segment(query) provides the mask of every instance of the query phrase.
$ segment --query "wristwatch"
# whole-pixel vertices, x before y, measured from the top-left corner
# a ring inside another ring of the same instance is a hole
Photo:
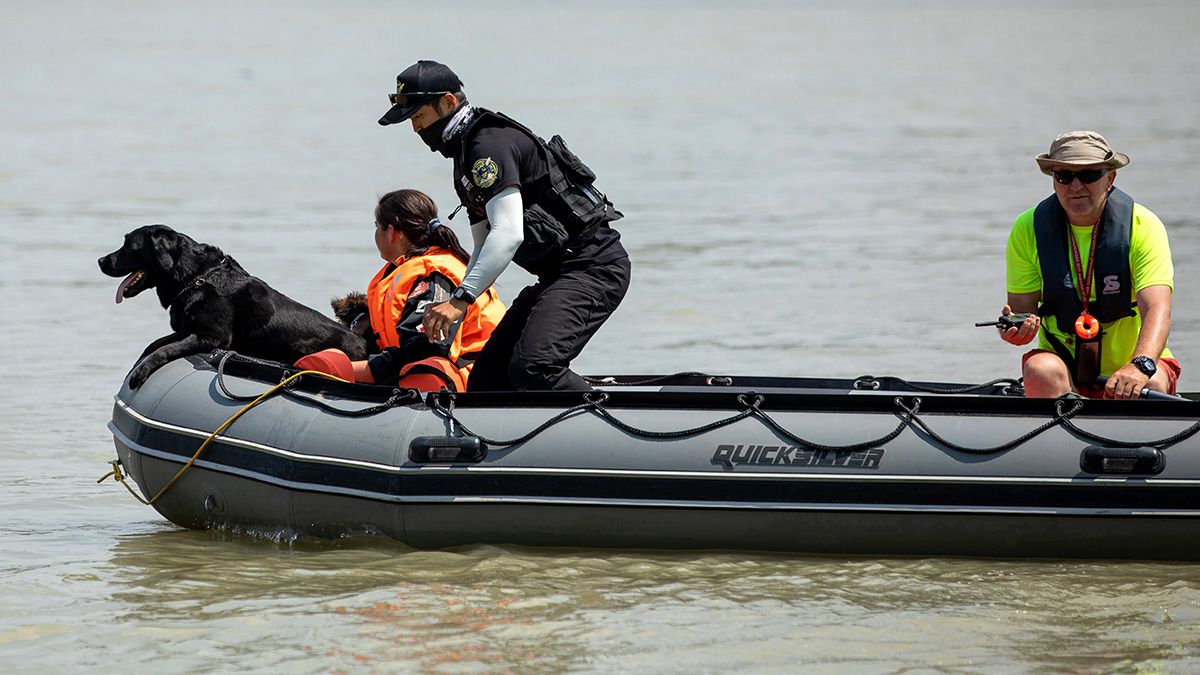
[[[464,302],[469,306],[475,302],[476,298],[477,297],[469,293],[466,289],[459,285],[450,295],[450,300],[460,300]]]
[[[1153,377],[1157,370],[1155,359],[1148,356],[1136,356],[1130,362],[1137,367],[1140,371],[1149,377]]]

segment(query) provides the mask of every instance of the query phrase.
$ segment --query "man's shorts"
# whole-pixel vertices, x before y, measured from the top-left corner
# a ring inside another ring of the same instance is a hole
[[[1163,357],[1156,360],[1157,367],[1165,371],[1168,379],[1168,393],[1173,395],[1177,393],[1177,384],[1181,371],[1181,366],[1175,358]],[[1092,398],[1104,398],[1104,387],[1093,384],[1089,385],[1077,385],[1076,388],[1080,394]],[[1025,353],[1022,358],[1022,365],[1036,353],[1044,352],[1054,354],[1054,352],[1035,348]]]

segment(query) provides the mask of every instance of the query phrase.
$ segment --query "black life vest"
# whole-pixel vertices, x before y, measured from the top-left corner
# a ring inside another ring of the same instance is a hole
[[[512,260],[524,269],[538,276],[552,270],[575,246],[586,242],[600,226],[624,217],[606,197],[594,187],[596,176],[566,145],[561,136],[555,135],[547,142],[523,125],[501,113],[476,107],[475,117],[463,134],[461,146],[455,160],[455,188],[463,205],[476,214],[482,213],[489,196],[470,179],[471,167],[466,166],[466,151],[471,137],[485,127],[513,128],[528,136],[539,148],[547,166],[549,187],[527,199],[524,205],[524,240]]]
[[[1097,299],[1089,302],[1089,312],[1104,324],[1136,314],[1136,303],[1132,302],[1132,282],[1129,258],[1134,200],[1121,190],[1111,188],[1105,208],[1099,222],[1092,283],[1097,289]],[[1072,256],[1067,238],[1072,235],[1066,214],[1056,195],[1052,195],[1037,205],[1034,214],[1034,228],[1042,278],[1042,297],[1038,312],[1040,316],[1054,315],[1060,330],[1072,336],[1074,323],[1082,311],[1082,303],[1071,279]],[[1086,265],[1086,255],[1080,261]],[[1082,291],[1090,294],[1090,288]]]

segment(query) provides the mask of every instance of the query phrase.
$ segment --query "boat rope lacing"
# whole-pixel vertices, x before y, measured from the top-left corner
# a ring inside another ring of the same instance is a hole
[[[446,419],[453,435],[456,426],[465,435],[475,437],[492,447],[506,447],[522,444],[562,421],[585,411],[594,413],[610,425],[633,436],[656,440],[663,440],[687,437],[724,427],[749,417],[756,417],[781,437],[799,446],[815,450],[850,452],[881,446],[898,437],[911,424],[941,446],[963,453],[984,455],[1001,453],[1016,448],[1056,426],[1061,426],[1069,432],[1090,441],[1102,443],[1110,447],[1154,447],[1162,449],[1186,439],[1200,431],[1200,421],[1174,435],[1154,441],[1122,441],[1084,430],[1070,420],[1084,409],[1084,400],[1074,400],[1068,409],[1066,400],[1055,401],[1053,417],[1035,428],[1002,444],[985,447],[972,447],[953,442],[935,431],[920,415],[921,398],[912,396],[911,404],[906,404],[904,397],[895,397],[893,401],[901,418],[896,428],[879,438],[845,445],[822,444],[801,437],[779,423],[761,408],[767,397],[753,392],[737,396],[736,400],[743,408],[739,413],[701,426],[675,431],[656,431],[637,428],[620,420],[603,405],[610,398],[606,392],[589,392],[583,395],[584,401],[555,415],[531,431],[515,439],[499,440],[477,434],[464,424],[454,411],[455,394],[444,391],[429,397],[430,408]]]
[[[1068,420],[1063,419],[1063,424],[1065,428],[1089,440],[1105,444],[1106,446],[1127,448],[1136,447],[1153,447],[1161,450],[1193,436],[1200,431],[1200,421],[1173,435],[1162,439],[1151,441],[1123,441],[1102,436],[1082,429]]]
[[[555,415],[531,431],[517,438],[506,440],[497,440],[477,434],[469,429],[454,413],[454,393],[443,391],[430,397],[431,408],[447,420],[452,429],[456,426],[466,435],[475,437],[492,447],[504,447],[522,444],[562,421],[585,411],[593,412],[610,425],[633,436],[656,440],[665,440],[689,437],[724,427],[749,417],[756,417],[783,437],[800,446],[816,450],[841,451],[855,451],[877,446],[888,442],[897,437],[916,415],[920,405],[920,398],[914,398],[911,409],[901,404],[900,397],[895,398],[897,403],[904,411],[901,421],[894,430],[877,439],[845,445],[829,445],[813,442],[793,434],[767,414],[761,407],[766,396],[752,392],[739,395],[735,399],[744,408],[737,414],[696,427],[673,431],[657,431],[638,428],[622,421],[612,414],[603,404],[610,398],[607,392],[588,392],[583,395],[584,401]]]
[[[1064,412],[1063,401],[1055,401],[1055,416],[1040,426],[1010,441],[996,446],[977,448],[961,445],[948,440],[931,429],[927,423],[916,415],[914,409],[912,417],[913,423],[931,438],[945,447],[961,452],[972,454],[994,454],[1006,451],[1021,445],[1053,427],[1060,424],[1064,426],[1070,424],[1069,419],[1083,409],[1083,401],[1076,401],[1070,410]],[[895,403],[903,409],[907,409],[898,397]]]

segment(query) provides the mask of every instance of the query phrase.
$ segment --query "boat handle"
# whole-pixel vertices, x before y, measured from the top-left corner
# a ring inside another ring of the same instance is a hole
[[[409,458],[416,464],[450,464],[477,463],[483,461],[487,454],[487,446],[477,436],[424,436],[414,438],[410,443]]]
[[[1165,454],[1158,448],[1146,446],[1134,447],[1113,447],[1093,445],[1085,448],[1081,454],[1080,465],[1083,471],[1096,474],[1157,474],[1162,472],[1165,467]]]

